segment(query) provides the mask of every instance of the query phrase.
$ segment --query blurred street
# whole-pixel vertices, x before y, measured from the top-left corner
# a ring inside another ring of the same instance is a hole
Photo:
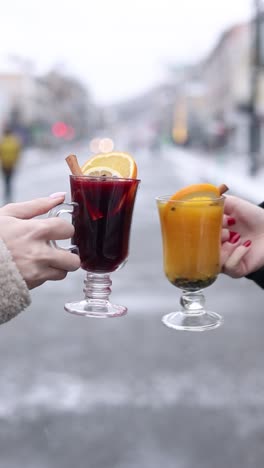
[[[64,301],[82,298],[83,271],[72,273],[63,282],[48,283],[32,292],[32,306],[10,322],[0,327],[0,358],[1,374],[0,397],[0,438],[1,468],[136,468],[262,468],[264,457],[263,433],[264,429],[264,367],[262,361],[264,318],[262,289],[245,279],[235,280],[222,276],[206,292],[208,307],[224,316],[224,325],[217,330],[200,334],[175,332],[166,328],[161,322],[161,317],[178,306],[179,291],[167,282],[162,270],[161,241],[159,222],[155,204],[155,196],[170,193],[202,176],[187,169],[193,167],[186,157],[184,166],[181,150],[174,149],[173,157],[163,149],[160,154],[141,150],[134,152],[142,182],[137,197],[131,236],[129,261],[122,270],[112,275],[112,300],[129,308],[127,317],[108,320],[86,319],[68,315],[63,310]],[[88,143],[55,151],[27,150],[17,173],[15,183],[15,200],[25,200],[65,190],[69,201],[68,168],[63,158],[73,150],[82,163],[90,156]]]

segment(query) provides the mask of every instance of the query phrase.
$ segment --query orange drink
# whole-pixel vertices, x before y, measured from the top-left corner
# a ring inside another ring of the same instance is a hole
[[[170,196],[161,196],[156,198],[161,227],[163,254],[163,266],[166,277],[174,285],[182,290],[180,300],[181,309],[163,316],[162,320],[165,325],[176,330],[195,331],[202,331],[217,328],[222,322],[222,317],[216,313],[205,309],[205,298],[202,290],[212,284],[216,279],[220,271],[220,257],[221,235],[224,206],[224,198],[221,194],[228,189],[223,183],[219,188],[210,184],[195,184],[184,188]]]
[[[223,198],[215,199],[210,199],[207,197],[194,197],[191,199],[181,201],[177,200],[158,200],[158,207],[162,234],[164,271],[169,281],[176,286],[182,289],[194,290],[198,290],[208,286],[214,282],[220,270],[220,243],[223,212]]]

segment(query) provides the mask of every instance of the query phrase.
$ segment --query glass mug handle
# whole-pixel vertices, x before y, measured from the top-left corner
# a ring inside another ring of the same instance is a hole
[[[71,215],[78,206],[78,204],[74,202],[69,202],[71,203],[62,203],[58,205],[49,211],[48,216],[48,218],[53,217],[58,217],[63,214],[67,213]],[[71,245],[65,248],[61,247],[58,245],[56,240],[50,240],[49,243],[51,246],[57,249],[62,250],[69,251],[73,253],[79,254],[79,250],[77,246],[75,245]]]

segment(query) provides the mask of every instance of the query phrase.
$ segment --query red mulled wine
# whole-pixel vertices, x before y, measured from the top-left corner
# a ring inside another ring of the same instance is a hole
[[[81,260],[81,265],[84,270],[96,273],[105,273],[114,271],[126,260],[128,253],[130,232],[134,203],[139,180],[135,179],[123,179],[103,177],[75,176],[70,176],[72,201],[79,205],[74,211],[72,220],[75,228],[75,232],[72,243],[78,246]]]

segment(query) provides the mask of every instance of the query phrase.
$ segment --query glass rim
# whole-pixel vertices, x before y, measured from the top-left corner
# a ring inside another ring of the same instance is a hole
[[[179,204],[186,204],[186,202],[192,202],[192,204],[199,204],[208,203],[208,201],[216,202],[216,203],[224,200],[226,196],[222,195],[220,196],[215,198],[200,200],[194,200],[190,198],[189,199],[181,200],[171,200],[171,198],[173,195],[172,193],[171,195],[167,195],[159,196],[155,197],[156,202],[162,203]]]
[[[81,175],[76,175],[70,174],[69,177],[73,179],[88,179],[92,181],[96,181],[100,180],[100,181],[104,180],[117,181],[132,181],[141,182],[141,179],[135,178],[125,178],[113,176],[99,176]]]

